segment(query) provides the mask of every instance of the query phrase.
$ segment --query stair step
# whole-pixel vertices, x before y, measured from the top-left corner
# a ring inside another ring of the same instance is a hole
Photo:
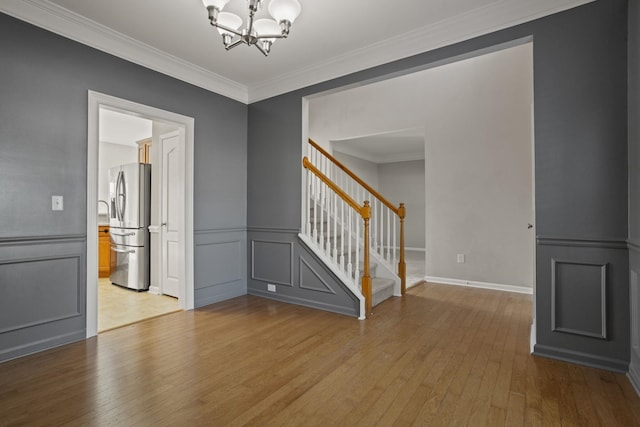
[[[392,279],[378,278],[372,278],[372,306],[376,306],[385,300],[393,296],[393,292],[394,282]]]

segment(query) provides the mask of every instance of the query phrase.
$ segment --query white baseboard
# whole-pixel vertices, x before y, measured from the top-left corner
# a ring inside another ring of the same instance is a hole
[[[637,394],[640,396],[640,377],[633,364],[629,364],[629,370],[626,375],[633,387]]]
[[[530,330],[530,353],[533,354],[534,352],[535,345],[537,340],[536,331],[536,326],[535,319],[534,317]]]
[[[148,290],[149,293],[157,295],[160,295],[160,288],[156,286],[150,286]]]
[[[519,286],[499,284],[483,282],[454,279],[431,276],[425,276],[425,280],[428,282],[451,285],[461,286],[493,290],[533,295],[533,289],[525,287]]]

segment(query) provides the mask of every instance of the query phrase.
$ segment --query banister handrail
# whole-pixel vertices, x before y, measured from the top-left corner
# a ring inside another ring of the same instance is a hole
[[[365,213],[363,211],[364,207],[360,205],[352,198],[345,192],[341,189],[331,180],[325,175],[309,161],[306,155],[303,159],[303,166],[308,169],[312,172],[323,182],[335,192],[347,203],[357,212],[364,218]],[[370,215],[370,209],[369,208],[365,214]]]
[[[404,218],[405,211],[395,206],[369,185],[338,160],[310,138],[307,142],[315,148],[329,159],[338,167],[353,179],[397,215],[401,218]]]

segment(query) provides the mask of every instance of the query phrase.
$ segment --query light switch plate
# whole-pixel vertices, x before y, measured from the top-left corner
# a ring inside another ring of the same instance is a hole
[[[272,284],[268,284],[267,286],[267,290],[270,292],[276,292],[276,285]]]
[[[63,209],[63,196],[53,195],[51,198],[52,207],[50,208],[54,211],[62,211]]]

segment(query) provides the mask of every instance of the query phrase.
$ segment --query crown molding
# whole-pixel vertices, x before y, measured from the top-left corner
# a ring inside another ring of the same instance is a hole
[[[377,66],[480,36],[589,3],[596,0],[553,0],[531,1],[499,0],[488,5],[405,33],[340,55],[327,60],[280,75],[272,79],[266,79],[257,84],[249,85],[249,103],[254,102]]]
[[[254,102],[376,66],[486,34],[589,3],[596,0],[540,0],[536,1],[498,0],[486,6],[340,55],[324,61],[294,70],[270,79],[264,79],[258,84],[246,86],[181,59],[120,33],[59,6],[47,0],[0,0],[0,11],[7,14],[60,35],[134,63],[244,103]]]
[[[207,70],[134,39],[59,6],[47,0],[0,0],[0,11],[14,17],[57,34],[145,67],[216,93],[244,103],[248,103],[248,90],[246,86]]]

